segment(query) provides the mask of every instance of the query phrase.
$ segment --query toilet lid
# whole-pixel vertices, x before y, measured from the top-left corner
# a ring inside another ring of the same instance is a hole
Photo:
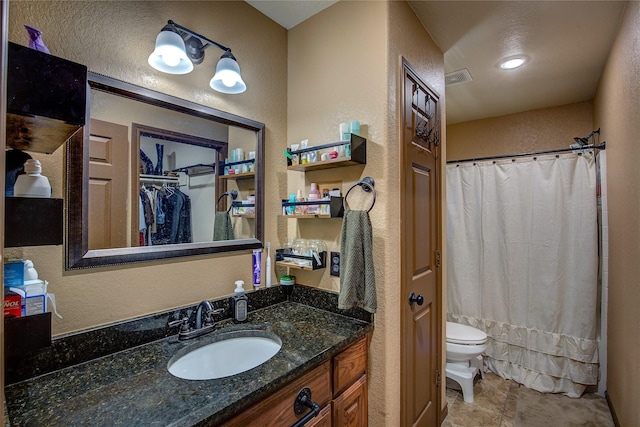
[[[479,329],[469,326],[452,322],[446,322],[446,340],[451,343],[462,344],[482,344],[486,342],[487,338],[487,334]]]

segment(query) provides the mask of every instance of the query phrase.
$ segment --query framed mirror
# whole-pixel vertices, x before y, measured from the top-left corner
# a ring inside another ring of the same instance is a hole
[[[87,125],[66,143],[66,246],[65,269],[72,270],[196,255],[213,254],[261,248],[263,238],[264,124],[90,72],[88,82]]]

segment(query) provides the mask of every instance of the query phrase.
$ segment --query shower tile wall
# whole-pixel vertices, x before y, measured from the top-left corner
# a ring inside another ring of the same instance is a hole
[[[607,183],[606,175],[606,151],[601,151],[597,157],[599,166],[598,183],[598,213],[600,228],[600,286],[601,304],[599,340],[600,344],[599,348],[600,362],[600,379],[598,387],[598,394],[603,396],[606,389],[607,373],[606,365],[607,363],[607,320],[608,298],[608,246],[609,242],[608,233]]]

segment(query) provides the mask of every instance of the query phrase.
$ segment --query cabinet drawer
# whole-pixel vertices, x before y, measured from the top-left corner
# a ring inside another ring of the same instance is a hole
[[[367,364],[367,337],[365,336],[345,350],[334,357],[333,368],[333,397],[337,397],[341,393],[357,379],[361,377],[366,372]]]
[[[322,407],[326,406],[331,401],[330,372],[330,362],[328,361],[285,386],[269,397],[264,399],[234,418],[225,423],[224,426],[246,426],[253,425],[266,427],[271,426],[275,427],[290,426],[306,415],[306,412],[298,416],[294,411],[294,402],[300,390],[305,387],[310,388],[312,395],[312,400]]]

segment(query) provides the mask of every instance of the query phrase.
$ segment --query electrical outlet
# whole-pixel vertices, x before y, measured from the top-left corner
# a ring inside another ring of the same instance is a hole
[[[339,277],[340,275],[340,252],[330,252],[331,257],[330,260],[330,275]]]

